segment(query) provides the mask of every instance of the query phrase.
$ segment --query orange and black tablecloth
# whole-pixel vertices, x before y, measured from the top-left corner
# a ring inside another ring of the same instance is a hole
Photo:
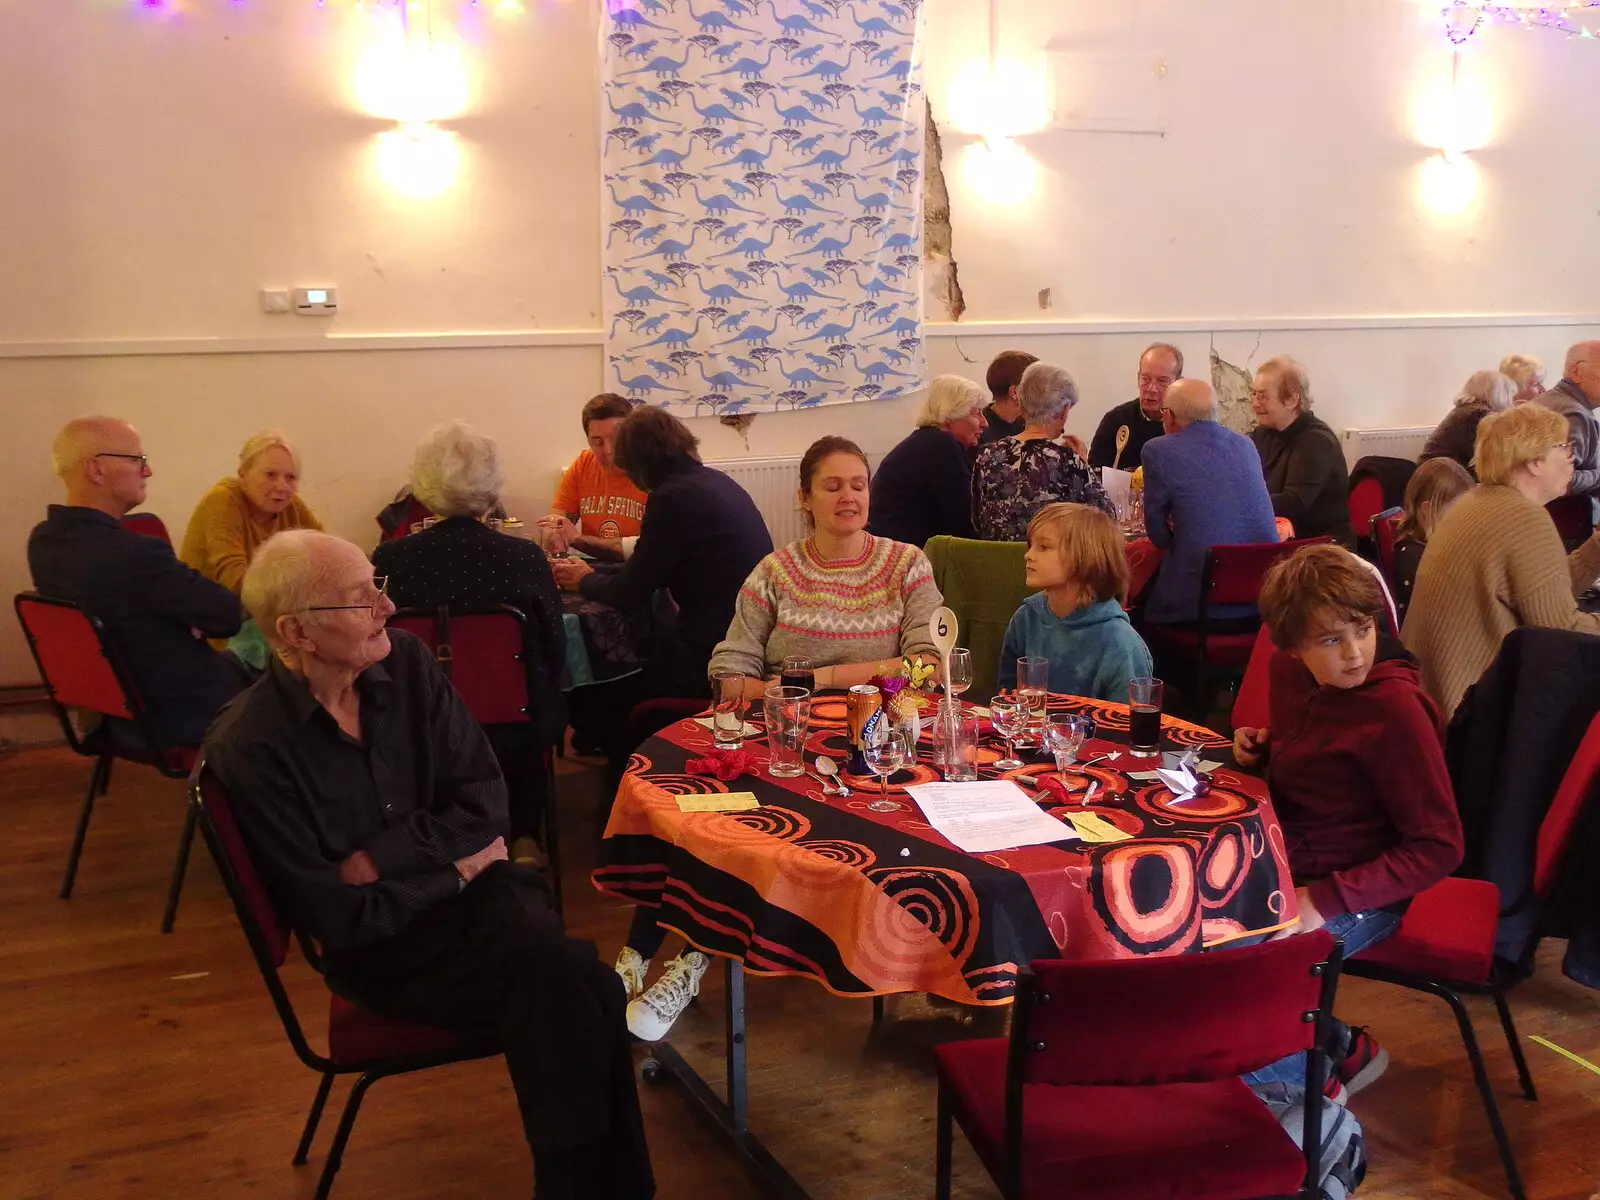
[[[920,990],[965,1003],[1000,1004],[1011,1000],[1018,966],[1037,958],[1096,959],[1191,952],[1283,928],[1297,915],[1282,833],[1262,781],[1229,768],[1215,772],[1210,794],[1179,803],[1165,786],[1127,778],[1153,764],[1123,755],[1067,773],[1064,783],[1075,798],[1098,780],[1091,810],[1135,836],[1127,841],[1091,845],[1075,841],[974,856],[957,849],[929,826],[902,787],[938,779],[925,736],[918,762],[890,778],[890,795],[905,807],[889,814],[867,810],[878,781],[846,774],[852,797],[827,797],[814,779],[777,780],[765,775],[765,738],[746,740],[760,771],[728,781],[684,771],[686,762],[711,750],[710,730],[684,719],[645,743],[636,753],[616,797],[592,881],[604,892],[660,909],[660,921],[709,953],[739,959],[750,972],[809,976],[837,995],[859,997]],[[1051,713],[1080,712],[1095,718],[1099,734],[1078,753],[1084,762],[1126,744],[1126,706],[1054,695]],[[816,699],[807,761],[820,753],[845,761],[845,701],[840,695]],[[683,813],[676,802],[680,794],[753,791],[763,807],[742,812]],[[1163,724],[1167,745],[1227,751],[1225,739],[1169,716]],[[1055,774],[1053,765],[1042,760],[1004,775],[1027,786],[1034,776]],[[1001,758],[1000,745],[986,740],[979,754],[985,764]],[[1042,790],[1035,794],[1047,812],[1064,808]]]

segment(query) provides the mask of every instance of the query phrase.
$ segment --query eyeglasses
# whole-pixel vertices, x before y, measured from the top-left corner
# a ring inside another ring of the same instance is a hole
[[[303,610],[308,612],[353,610],[351,611],[367,610],[375,618],[379,616],[382,603],[387,598],[389,583],[389,576],[381,576],[373,578],[372,585],[376,590],[376,594],[370,602],[354,604],[310,606]]]
[[[1554,444],[1550,449],[1554,451],[1562,451],[1569,459],[1575,457],[1575,448],[1573,443],[1569,440]]]
[[[147,455],[110,452],[101,452],[90,456],[95,458],[108,457],[138,462],[141,471],[150,469]]]

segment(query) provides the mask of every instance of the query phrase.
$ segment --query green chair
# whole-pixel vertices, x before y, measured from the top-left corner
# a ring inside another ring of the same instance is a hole
[[[973,664],[973,686],[965,698],[976,703],[986,701],[994,692],[1006,628],[1012,616],[1032,591],[1025,584],[1024,555],[1027,547],[1022,543],[981,541],[942,535],[930,539],[925,547],[937,586],[959,622],[958,643],[970,650]]]

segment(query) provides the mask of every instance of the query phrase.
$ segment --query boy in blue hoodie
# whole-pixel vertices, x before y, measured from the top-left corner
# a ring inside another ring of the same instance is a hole
[[[1025,564],[1027,586],[1042,590],[1025,601],[1007,625],[997,683],[1002,691],[1016,688],[1018,657],[1043,656],[1050,660],[1049,691],[1126,703],[1130,679],[1153,674],[1152,657],[1121,606],[1130,585],[1124,538],[1114,520],[1099,509],[1075,503],[1055,503],[1042,508],[1028,524]]]

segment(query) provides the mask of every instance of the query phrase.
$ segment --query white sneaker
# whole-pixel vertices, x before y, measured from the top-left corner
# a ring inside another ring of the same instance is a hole
[[[636,950],[629,946],[624,946],[619,954],[614,968],[624,983],[627,1000],[633,1001],[645,990],[645,981],[651,961],[642,957]]]
[[[700,982],[710,964],[709,956],[694,950],[686,950],[668,964],[661,978],[645,992],[627,1005],[626,1018],[629,1031],[642,1042],[657,1042],[665,1037],[678,1017],[698,993]]]

